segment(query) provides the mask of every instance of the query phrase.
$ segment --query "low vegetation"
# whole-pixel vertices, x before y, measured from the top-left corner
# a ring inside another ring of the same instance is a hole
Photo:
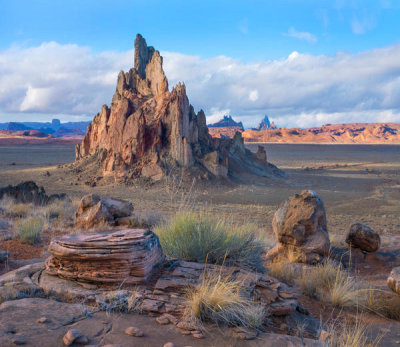
[[[203,212],[197,213],[184,211],[179,212],[168,221],[158,224],[154,230],[159,237],[162,246],[164,251],[168,256],[185,260],[203,263],[234,265],[259,270],[263,270],[263,264],[262,255],[265,251],[265,244],[258,238],[256,227],[251,224],[247,224],[239,226],[233,224],[224,219],[213,216],[211,214]]]
[[[32,217],[30,218],[21,220],[16,223],[14,227],[14,231],[16,236],[21,242],[33,245],[39,241],[44,225],[43,219]]]
[[[254,328],[259,328],[263,324],[265,317],[265,313],[262,307],[254,302],[242,292],[242,283],[228,277],[224,277],[216,273],[205,273],[202,280],[199,285],[192,289],[188,290],[186,302],[186,307],[184,315],[187,320],[192,322],[200,327],[205,322],[212,322],[217,324],[234,325],[239,325]]]
[[[141,296],[136,295],[136,292],[130,292],[126,290],[116,290],[105,293],[102,298],[97,300],[97,305],[100,310],[108,312],[136,312],[140,311]]]

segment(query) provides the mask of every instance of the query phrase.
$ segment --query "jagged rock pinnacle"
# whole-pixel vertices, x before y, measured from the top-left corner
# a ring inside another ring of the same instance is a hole
[[[151,47],[148,47],[145,39],[139,34],[137,34],[135,41],[135,45],[134,66],[139,75],[144,79],[146,78],[146,67],[149,62],[150,62],[155,51],[154,47],[150,46]]]

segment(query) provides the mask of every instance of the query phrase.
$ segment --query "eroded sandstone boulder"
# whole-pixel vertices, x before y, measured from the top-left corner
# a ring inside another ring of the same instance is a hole
[[[360,249],[367,252],[374,252],[378,250],[381,242],[379,234],[374,231],[373,229],[368,226],[361,223],[356,222],[356,223],[351,224],[346,238],[346,242],[349,246]]]
[[[330,243],[327,227],[326,215],[324,205],[322,199],[314,192],[310,190],[303,190],[300,194],[296,194],[282,204],[275,213],[272,224],[275,236],[278,243],[276,247],[267,253],[267,257],[273,257],[277,255],[282,254],[290,249],[297,253],[300,261],[311,263],[318,261],[329,253]]]
[[[392,269],[390,274],[387,280],[388,285],[391,290],[400,295],[400,267],[396,267]]]
[[[89,229],[103,223],[113,225],[117,224],[119,219],[123,219],[132,215],[134,208],[131,202],[125,200],[105,198],[95,194],[90,194],[83,197],[76,213],[75,226],[84,229]]]
[[[149,230],[141,229],[127,229],[113,232],[94,234],[77,234],[65,237],[52,241],[49,246],[48,251],[51,255],[46,261],[46,270],[48,274],[60,276],[64,278],[85,282],[104,283],[143,283],[147,281],[155,269],[163,263],[165,259],[157,236]]]
[[[163,59],[158,51],[147,45],[145,39],[138,33],[135,43],[134,67],[127,72],[121,71],[118,76],[117,85],[110,107],[104,105],[93,120],[82,143],[76,146],[76,161],[73,168],[88,173],[97,170],[97,175],[105,177],[113,176],[117,181],[140,177],[150,178],[155,181],[162,179],[168,170],[168,164],[185,169],[186,174],[199,174],[203,177],[239,177],[240,170],[253,175],[274,178],[284,174],[273,165],[265,162],[263,152],[257,155],[246,149],[239,133],[235,135],[235,139],[223,139],[214,141],[208,132],[204,111],[195,112],[188,99],[185,85],[180,83],[169,92],[168,83],[162,67]]]

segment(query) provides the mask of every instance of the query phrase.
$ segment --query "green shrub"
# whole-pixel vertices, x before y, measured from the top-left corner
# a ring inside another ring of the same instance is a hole
[[[15,228],[15,233],[17,238],[21,240],[21,242],[30,244],[32,245],[36,243],[40,240],[40,236],[43,229],[44,223],[42,219],[36,218],[27,218],[29,219],[22,220],[16,223]]]
[[[158,235],[164,251],[169,257],[190,261],[205,263],[233,265],[259,270],[263,270],[263,264],[262,255],[265,250],[265,245],[257,237],[257,231],[254,225],[248,224],[237,226],[223,219],[212,216],[208,213],[179,212],[168,221],[157,225],[154,231]]]

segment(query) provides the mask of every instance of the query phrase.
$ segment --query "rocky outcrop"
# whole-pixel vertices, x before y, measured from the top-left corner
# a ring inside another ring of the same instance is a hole
[[[119,224],[119,221],[132,215],[134,209],[132,203],[128,201],[117,199],[104,198],[96,194],[90,194],[83,197],[77,210],[76,214],[75,225],[77,228],[90,229],[95,227],[100,224],[106,223],[110,225],[114,225]]]
[[[36,183],[32,181],[27,181],[14,186],[9,185],[9,186],[0,189],[0,200],[4,197],[8,197],[13,198],[16,202],[21,203],[33,203],[37,205],[46,205],[56,200],[63,200],[67,198],[67,196],[65,193],[59,194],[55,194],[48,196],[45,191],[43,187],[38,187]]]
[[[350,225],[350,227],[346,239],[346,243],[351,247],[358,248],[366,252],[374,252],[378,250],[381,242],[379,234],[372,229],[368,226],[358,222]]]
[[[208,128],[232,127],[236,128],[237,131],[244,131],[244,128],[242,122],[237,122],[233,120],[232,116],[228,115],[225,115],[221,120],[215,123],[210,124],[206,125],[208,126]]]
[[[259,131],[263,130],[276,129],[275,123],[273,122],[271,123],[268,116],[266,114],[265,116],[261,122],[259,123],[258,127],[253,130],[255,130]]]
[[[159,52],[152,47],[148,47],[143,37],[138,34],[135,43],[135,56],[134,67],[127,72],[121,71],[118,76],[117,87],[110,107],[104,105],[99,113],[94,118],[82,143],[76,146],[76,166],[82,171],[88,171],[89,162],[95,162],[94,167],[99,167],[102,176],[110,176],[123,180],[140,177],[144,177],[156,180],[163,178],[170,164],[185,169],[190,173],[194,170],[199,170],[210,176],[226,177],[235,175],[235,159],[232,163],[232,150],[227,143],[212,140],[207,130],[205,113],[201,110],[196,114],[187,97],[185,85],[180,83],[169,92],[167,79],[162,68],[163,60]],[[252,172],[258,176],[274,177],[280,171],[270,164],[260,162],[255,155],[246,150],[241,140],[241,151],[246,160],[241,164],[247,166],[252,165],[257,167]],[[205,164],[212,161],[212,170]]]
[[[278,243],[276,247],[267,253],[267,258],[283,254],[290,249],[294,251],[298,256],[300,261],[312,263],[322,260],[322,257],[327,256],[330,248],[330,242],[327,227],[326,215],[324,205],[322,200],[315,192],[308,190],[304,190],[300,194],[296,194],[291,198],[283,203],[275,213],[272,224],[274,233]]]
[[[389,276],[387,280],[388,286],[390,289],[399,295],[400,295],[400,267],[396,267],[392,269]]]
[[[46,261],[46,270],[48,274],[57,275],[64,278],[86,282],[103,283],[125,283],[129,284],[146,282],[155,268],[163,263],[165,258],[157,236],[149,230],[139,229],[129,229],[108,233],[87,235],[77,234],[55,240],[50,243],[48,251],[51,255]]]

